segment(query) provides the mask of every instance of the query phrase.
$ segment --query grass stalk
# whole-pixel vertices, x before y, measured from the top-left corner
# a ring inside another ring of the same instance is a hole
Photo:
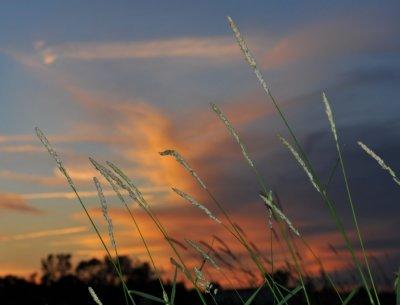
[[[206,300],[197,286],[186,265],[183,259],[174,244],[170,239],[168,234],[165,228],[154,213],[149,205],[142,195],[140,191],[134,184],[131,180],[123,171],[113,164],[109,162],[107,163],[126,183],[123,182],[120,178],[115,175],[109,170],[91,158],[92,163],[98,171],[99,171],[103,174],[107,175],[119,186],[128,191],[129,196],[137,202],[145,211],[152,220],[165,239],[168,243],[180,262],[184,271],[184,273],[188,279],[193,285],[203,305],[207,305]]]
[[[129,293],[129,291],[126,285],[122,275],[120,271],[112,258],[112,256],[104,240],[101,235],[101,234],[94,221],[90,215],[85,205],[78,192],[74,182],[73,181],[64,166],[62,161],[59,157],[57,153],[52,147],[50,143],[44,134],[40,129],[36,127],[35,130],[37,135],[39,139],[45,147],[56,162],[58,168],[62,174],[66,179],[70,187],[73,191],[84,212],[89,220],[94,230],[106,252],[113,266],[116,271],[119,278],[124,289],[128,293],[130,301],[134,305],[136,305],[135,301]]]
[[[114,182],[110,178],[108,175],[102,175],[107,181],[111,186],[113,190],[116,194],[119,199],[124,206],[130,216],[131,220],[132,220],[136,230],[138,231],[141,240],[144,246],[153,268],[163,293],[164,295],[165,289],[165,288],[161,279],[161,276],[159,271],[156,265],[147,243],[145,239],[138,223],[134,215],[126,201],[121,193],[118,189]]]
[[[102,208],[103,214],[108,226],[108,230],[110,242],[111,245],[114,250],[116,263],[120,273],[123,274],[122,269],[119,258],[115,237],[113,231],[113,226],[111,218],[108,212],[108,209],[106,200],[100,183],[96,177],[93,177],[93,180],[96,187],[98,193],[98,197]],[[128,298],[127,293],[124,288],[123,291],[126,303],[128,305]]]
[[[340,165],[345,185],[346,192],[351,210],[353,221],[356,229],[357,235],[361,248],[365,264],[370,280],[375,297],[378,305],[380,305],[379,297],[375,286],[368,259],[366,253],[364,244],[359,227],[352,196],[351,193],[345,166],[344,163],[341,147],[339,143],[338,136],[334,119],[330,104],[324,92],[322,97],[325,107],[326,112],[331,128],[338,156],[340,161]]]
[[[261,273],[263,278],[267,280],[266,283],[275,298],[279,301],[281,300],[277,295],[275,291],[271,285],[274,282],[272,277],[268,274],[256,255],[252,249],[249,243],[246,238],[234,223],[225,209],[222,205],[211,192],[204,182],[200,178],[197,174],[188,163],[179,153],[174,150],[167,150],[159,154],[165,156],[173,156],[177,162],[181,164],[195,179],[202,189],[204,189],[207,194],[211,200],[218,208],[230,225],[228,226],[221,222],[222,226],[237,240],[243,245],[253,261]],[[278,288],[277,292],[282,299],[284,297]]]
[[[293,250],[293,246],[284,228],[281,224],[281,221],[285,222],[295,233],[297,236],[299,233],[293,226],[289,220],[277,207],[272,196],[272,192],[268,190],[260,173],[255,165],[255,162],[250,158],[249,154],[245,145],[241,140],[239,135],[228,119],[219,108],[216,104],[211,103],[211,108],[217,115],[226,127],[237,143],[240,146],[242,154],[247,163],[254,173],[259,184],[263,192],[260,196],[266,204],[268,208],[273,214],[279,225],[279,228],[288,246],[289,251],[295,263],[296,268],[303,290],[306,300],[308,305],[310,305],[310,301],[303,279],[301,272],[301,268],[299,264],[296,256]]]
[[[271,101],[293,140],[301,158],[304,162],[308,170],[316,180],[317,185],[321,191],[321,195],[324,202],[327,206],[335,222],[336,226],[340,232],[343,238],[355,264],[365,287],[369,298],[372,305],[376,305],[369,288],[369,285],[367,281],[358,259],[355,254],[353,247],[346,233],[342,222],[339,217],[331,199],[323,188],[313,169],[296,136],[285,115],[278,104],[275,98],[272,94],[263,77],[261,72],[258,67],[241,34],[238,28],[232,19],[228,16],[228,22],[243,53],[246,60],[253,70],[262,88]]]

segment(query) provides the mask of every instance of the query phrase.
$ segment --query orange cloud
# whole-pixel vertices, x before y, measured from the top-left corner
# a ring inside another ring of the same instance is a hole
[[[178,184],[189,187],[193,184],[185,173],[178,165],[167,158],[162,157],[157,153],[169,148],[181,150],[182,145],[178,137],[174,135],[174,126],[168,117],[159,109],[142,100],[123,101],[110,99],[73,87],[66,88],[72,96],[94,119],[91,125],[87,124],[79,127],[80,131],[84,133],[88,130],[96,129],[97,133],[101,134],[109,139],[109,145],[115,150],[117,158],[117,163],[129,164],[125,168],[128,173],[133,173],[134,180],[138,180],[141,186],[166,187]]]
[[[1,136],[0,134],[0,143],[13,142],[21,142],[19,141],[26,142],[31,141],[35,138],[34,137],[33,135],[26,135],[22,134],[18,135],[6,135],[2,134]]]
[[[33,145],[3,145],[1,146],[0,147],[0,153],[35,153],[43,151],[41,150],[43,149],[39,146]]]
[[[24,233],[11,236],[4,236],[0,237],[0,241],[18,241],[34,239],[55,236],[60,236],[80,233],[87,232],[88,228],[85,226],[76,226],[78,227],[73,227],[58,229],[30,232]]]
[[[24,213],[39,214],[41,211],[38,209],[27,204],[26,200],[22,198],[19,194],[7,193],[0,193],[0,209],[3,210],[18,212]]]
[[[42,199],[40,200],[49,199],[75,199],[77,195],[71,191],[67,191],[65,192],[51,192],[29,193],[19,194],[21,198],[28,200],[35,200]],[[152,198],[154,194],[162,193],[168,190],[167,188],[159,187],[145,187],[140,189],[148,198]],[[79,194],[81,198],[97,198],[98,196],[97,191],[80,191]],[[115,196],[115,192],[109,188],[109,190],[105,189],[104,194],[108,196]],[[66,183],[63,181],[64,185]]]
[[[39,185],[50,186],[54,186],[65,185],[65,179],[56,166],[53,170],[53,175],[45,176],[38,175],[25,173],[21,173],[7,170],[0,171],[0,179],[10,181],[14,181],[26,183],[31,183]],[[98,173],[93,169],[86,165],[87,168],[83,167],[84,166],[78,167],[69,167],[68,171],[70,175],[75,181],[85,183],[92,183],[92,178]],[[40,147],[40,151],[43,155],[46,153],[42,147]],[[26,199],[31,196],[25,196]]]
[[[1,179],[9,181],[14,181],[28,183],[32,183],[41,185],[50,186],[59,185],[59,184],[64,181],[59,181],[62,179],[57,179],[57,177],[52,176],[46,177],[48,176],[41,176],[32,174],[22,173],[17,173],[17,172],[2,170],[4,171],[0,171],[0,179]],[[43,152],[42,150],[41,148],[41,152]]]

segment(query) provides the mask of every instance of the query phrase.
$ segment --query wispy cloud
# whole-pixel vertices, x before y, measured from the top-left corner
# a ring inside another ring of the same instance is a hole
[[[231,37],[227,36],[219,37],[189,37],[144,41],[118,42],[106,42],[102,43],[90,42],[68,43],[52,46],[46,46],[43,44],[37,49],[38,55],[43,63],[47,65],[52,64],[56,61],[65,59],[82,60],[101,60],[124,59],[136,58],[143,59],[168,58],[194,58],[223,61],[225,62],[233,59],[237,59],[240,55]]]
[[[272,47],[265,51],[261,58],[261,63],[264,68],[277,68],[307,59],[320,58],[332,58],[340,55],[364,53],[385,52],[400,52],[400,45],[397,41],[397,26],[388,27],[387,24],[378,22],[373,24],[369,22],[369,18],[373,18],[373,16],[352,16],[351,17],[337,16],[333,19],[320,20],[311,24],[306,25],[299,29],[281,38],[274,42]]]
[[[0,145],[0,153],[33,153],[42,152],[42,147],[41,147],[37,145]]]
[[[16,135],[12,135],[0,134],[0,143],[17,142],[28,142],[33,140],[34,139],[33,135],[20,134]]]
[[[19,196],[26,200],[36,200],[43,199],[41,200],[50,199],[75,199],[76,195],[72,192],[65,191],[67,192],[41,192],[21,194]],[[144,187],[140,189],[148,196],[151,196],[159,193],[163,193],[169,190],[167,187]],[[98,195],[97,191],[80,191],[79,194],[81,198],[96,198]],[[110,196],[115,196],[115,192],[112,190],[104,190],[104,194]]]
[[[18,212],[23,213],[40,214],[41,212],[40,210],[34,207],[30,206],[22,196],[18,194],[12,193],[0,193],[0,210],[4,210]]]
[[[4,151],[17,152],[27,150],[35,151],[39,150],[44,151],[44,148],[40,145],[32,145],[37,143],[38,139],[34,136],[33,127],[32,130],[32,134],[22,134],[14,135],[0,134],[0,145],[1,143],[0,149],[5,146]],[[75,143],[79,142],[86,143],[101,143],[120,142],[124,140],[122,138],[117,140],[111,139],[105,136],[100,134],[86,133],[65,133],[61,134],[48,134],[48,139],[55,143]],[[96,130],[91,130],[89,131],[93,132]]]
[[[12,172],[14,171],[2,170],[4,171],[0,171],[0,179],[6,180],[9,181],[15,181],[27,183],[31,183],[49,186],[52,186],[60,184],[61,180],[53,176],[42,176],[33,174]]]
[[[52,175],[47,176],[22,172],[18,172],[7,170],[0,171],[0,179],[10,181],[12,181],[33,184],[45,186],[56,186],[65,185],[65,179],[58,169],[59,168],[54,167]],[[98,173],[92,168],[75,165],[69,168],[69,172],[71,176],[75,181],[84,183],[91,182],[91,179]],[[45,154],[42,148],[39,152]],[[75,160],[77,164],[79,160]]]
[[[87,232],[89,231],[89,228],[85,226],[74,226],[76,227],[72,227],[57,229],[38,231],[24,233],[11,236],[4,236],[0,237],[0,242],[11,241],[18,241],[34,239],[47,237],[58,236],[75,234]]]

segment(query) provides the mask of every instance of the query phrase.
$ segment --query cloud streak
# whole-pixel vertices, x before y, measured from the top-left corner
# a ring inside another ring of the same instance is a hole
[[[0,153],[37,153],[42,151],[42,149],[40,146],[32,145],[0,145]]]
[[[47,230],[31,232],[24,233],[11,236],[4,236],[0,237],[0,242],[15,241],[21,241],[41,238],[59,236],[69,235],[88,232],[89,228],[85,226],[74,226],[76,227],[72,227],[57,229]]]
[[[38,200],[61,199],[75,199],[76,195],[72,192],[43,192],[39,193],[33,193],[19,194],[20,197],[26,200]],[[151,197],[156,194],[163,193],[170,189],[163,187],[143,187],[141,189],[143,193]],[[80,197],[85,198],[96,198],[98,194],[96,191],[80,191],[79,193]],[[110,196],[115,196],[115,192],[112,190],[104,190],[104,194]]]
[[[11,193],[0,193],[0,210],[10,211],[22,213],[35,214],[41,214],[41,211],[38,209],[29,205],[26,201],[26,199],[21,196],[22,195]]]
[[[395,30],[397,26],[389,27],[383,23],[372,24],[367,21],[368,19],[357,16],[346,17],[342,16],[334,19],[323,20],[315,23],[304,26],[298,30],[278,39],[271,48],[267,50],[261,58],[261,63],[264,68],[278,68],[290,64],[313,58],[332,58],[341,55],[364,53],[389,52],[400,52],[400,45],[395,38],[397,34]]]
[[[118,42],[95,43],[97,42],[67,43],[54,46],[43,47],[38,54],[44,64],[49,65],[59,60],[67,59],[92,61],[93,60],[138,59],[177,58],[195,58],[227,62],[239,58],[239,54],[236,46],[230,36],[223,37],[188,37],[158,40],[144,41]]]

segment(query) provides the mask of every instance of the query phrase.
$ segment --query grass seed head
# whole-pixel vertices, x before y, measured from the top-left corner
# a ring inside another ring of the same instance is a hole
[[[174,157],[177,162],[182,165],[199,184],[203,189],[207,189],[206,186],[197,174],[186,161],[177,151],[169,149],[158,153],[162,156],[170,156]]]
[[[385,163],[383,159],[376,154],[376,153],[363,143],[360,141],[358,141],[358,145],[370,156],[374,159],[375,159],[377,163],[381,166],[381,168],[387,171],[391,176],[394,181],[399,185],[400,185],[400,180],[397,176],[395,172]]]
[[[107,203],[100,183],[96,177],[93,177],[94,183],[96,187],[102,210],[103,215],[107,223],[108,227],[108,232],[110,240],[110,242],[113,248],[116,249],[116,244],[113,231],[114,233],[113,227],[112,220],[109,215],[108,210]]]
[[[255,168],[254,164],[250,157],[244,144],[241,140],[238,134],[230,122],[227,118],[222,112],[216,104],[212,103],[211,102],[211,107],[212,109],[217,115],[224,124],[228,130],[235,139],[238,144],[240,147],[243,155],[248,164],[253,168]]]
[[[99,298],[98,297],[93,288],[89,286],[88,289],[89,292],[92,298],[97,305],[103,305]]]
[[[212,288],[212,286],[211,282],[207,280],[202,271],[196,267],[194,267],[194,270],[196,279],[196,283],[200,288],[204,289],[205,294],[206,293],[210,293]]]
[[[221,223],[221,221],[210,212],[212,211],[209,210],[204,206],[198,202],[198,201],[188,194],[176,188],[172,188],[173,191],[183,198],[190,202],[190,203],[206,213],[207,216],[211,219],[218,223]]]
[[[264,202],[269,208],[273,210],[274,213],[286,223],[292,232],[294,232],[297,236],[301,236],[300,235],[299,231],[295,228],[290,220],[284,214],[272,201],[268,196],[264,196],[260,194],[260,196]]]
[[[239,30],[239,29],[231,17],[228,16],[227,19],[228,19],[228,23],[230,27],[233,32],[237,42],[246,60],[254,72],[265,92],[269,95],[270,91],[263,77],[261,72],[258,67],[256,62],[248,47]]]
[[[42,143],[45,147],[50,155],[52,156],[56,163],[58,168],[63,175],[64,175],[72,189],[76,190],[75,184],[74,183],[65,168],[62,161],[55,150],[54,150],[49,141],[42,131],[37,127],[35,127],[35,131],[37,136]]]
[[[186,242],[201,255],[204,259],[208,261],[217,269],[219,269],[219,267],[215,260],[201,248],[198,244],[191,240],[187,239],[185,239]]]
[[[283,144],[287,147],[294,157],[295,158],[306,173],[309,178],[310,181],[316,190],[321,193],[321,189],[320,188],[316,182],[314,177],[309,169],[306,165],[305,163],[298,153],[291,145],[287,140],[280,136],[279,137],[280,139]]]
[[[325,106],[325,111],[327,115],[331,128],[332,133],[334,137],[336,144],[338,141],[338,139],[336,127],[333,116],[333,113],[331,109],[330,104],[327,98],[325,93],[323,92],[322,94],[323,102]]]

